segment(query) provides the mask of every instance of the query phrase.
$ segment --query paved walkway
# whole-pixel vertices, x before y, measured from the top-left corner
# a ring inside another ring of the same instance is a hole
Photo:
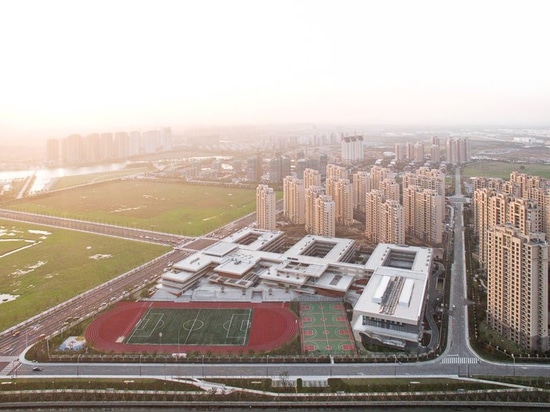
[[[18,357],[14,356],[0,356],[0,376],[8,376],[13,374],[14,366],[15,366],[14,361],[18,360]]]

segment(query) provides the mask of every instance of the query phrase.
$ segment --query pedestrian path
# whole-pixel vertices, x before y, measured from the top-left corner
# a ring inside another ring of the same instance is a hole
[[[0,356],[0,376],[7,376],[11,374],[14,368],[14,361],[18,359],[17,357],[11,356]]]
[[[442,363],[445,364],[475,364],[479,363],[479,362],[478,358],[468,357],[450,356],[446,356],[448,357],[443,358]]]

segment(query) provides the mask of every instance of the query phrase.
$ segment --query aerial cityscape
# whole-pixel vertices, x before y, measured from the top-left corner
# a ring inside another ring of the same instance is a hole
[[[550,406],[549,274],[550,196],[550,61],[542,51],[548,34],[545,2],[402,1],[284,2],[273,3],[208,1],[195,5],[170,1],[79,4],[57,0],[47,7],[35,0],[1,4],[0,14],[8,17],[0,33],[14,39],[3,48],[7,63],[0,73],[0,368],[0,409],[152,410],[187,407],[195,410],[377,408],[429,409],[546,408]],[[20,21],[27,21],[31,30],[22,31]]]

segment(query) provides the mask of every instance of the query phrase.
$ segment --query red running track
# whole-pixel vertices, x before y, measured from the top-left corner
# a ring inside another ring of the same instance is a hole
[[[221,353],[247,353],[251,350],[257,352],[268,352],[280,347],[295,338],[299,331],[299,323],[295,314],[289,310],[288,303],[260,303],[202,302],[180,303],[172,302],[119,302],[114,308],[108,311],[92,322],[85,332],[86,341],[93,347],[104,352],[127,353],[174,353],[178,352]],[[211,345],[206,346],[190,345],[160,345],[128,344],[116,341],[122,337],[127,338],[137,323],[149,308],[192,309],[248,308],[253,309],[253,314],[251,328],[247,345],[234,346],[226,345],[221,346]]]

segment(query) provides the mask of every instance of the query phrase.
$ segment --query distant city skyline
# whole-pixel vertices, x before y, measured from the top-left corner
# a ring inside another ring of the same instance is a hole
[[[550,11],[550,3],[541,0],[433,1],[281,1],[273,2],[208,0],[199,2],[163,1],[103,1],[88,2],[23,0],[0,3],[3,66],[0,70],[0,140],[10,136],[59,137],[79,133],[170,127],[253,124],[332,123],[375,125],[423,125],[436,127],[465,125],[550,126],[550,57],[546,51],[550,28],[546,21]]]

